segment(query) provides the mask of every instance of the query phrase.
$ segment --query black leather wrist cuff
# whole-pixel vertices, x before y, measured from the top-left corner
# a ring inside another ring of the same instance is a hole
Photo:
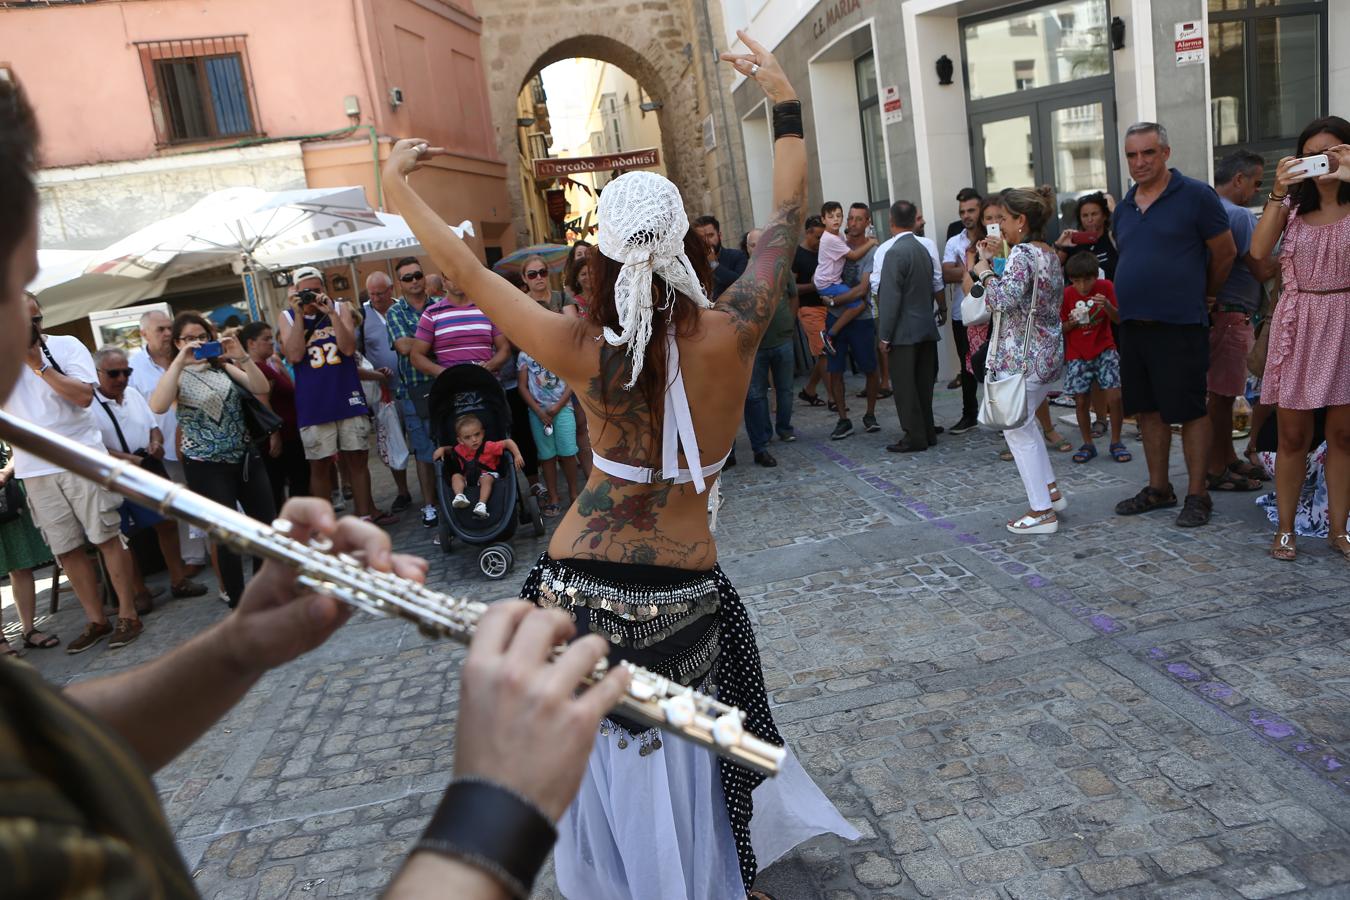
[[[804,137],[801,108],[801,103],[798,99],[774,104],[772,112],[773,133],[775,141],[784,137]]]
[[[556,839],[556,829],[544,814],[524,798],[503,786],[481,779],[457,779],[448,786],[440,804],[415,848],[459,859],[487,873],[497,880],[515,897],[527,900],[538,872]]]

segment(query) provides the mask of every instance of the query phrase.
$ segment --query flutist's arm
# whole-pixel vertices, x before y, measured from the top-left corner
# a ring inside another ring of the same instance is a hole
[[[270,560],[248,585],[237,610],[220,623],[157,660],[109,677],[71,684],[67,695],[127,740],[153,772],[187,748],[233,706],[263,673],[320,645],[348,618],[350,611],[332,599],[298,589],[293,572]],[[389,536],[378,527],[349,518],[338,521],[328,504],[315,498],[289,500],[281,514],[297,526],[295,537],[303,541],[316,531],[332,538],[336,550],[364,555],[370,566],[422,581],[427,563],[419,558],[391,554]]]

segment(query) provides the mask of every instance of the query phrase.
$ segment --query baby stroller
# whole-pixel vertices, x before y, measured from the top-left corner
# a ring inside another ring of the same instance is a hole
[[[490,579],[499,580],[511,573],[515,560],[510,541],[518,524],[531,524],[537,537],[546,532],[537,498],[529,491],[527,480],[520,474],[510,453],[504,452],[499,467],[499,476],[488,502],[488,516],[483,518],[473,515],[470,509],[454,509],[451,504],[454,494],[450,479],[452,472],[441,459],[435,462],[440,542],[443,553],[451,553],[454,539],[478,548],[478,568]],[[479,365],[466,364],[452,367],[441,373],[433,384],[428,399],[432,438],[438,446],[453,446],[457,441],[454,424],[461,416],[472,414],[482,421],[486,440],[504,440],[511,436],[511,413],[505,393],[494,374]],[[472,487],[469,495],[477,496]]]

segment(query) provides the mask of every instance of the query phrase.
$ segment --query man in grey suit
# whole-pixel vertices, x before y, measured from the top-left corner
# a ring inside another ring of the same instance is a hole
[[[881,269],[878,291],[879,338],[882,351],[888,354],[896,409],[903,433],[901,439],[887,447],[887,451],[902,453],[924,451],[936,443],[937,434],[932,407],[935,380],[937,376],[939,335],[935,313],[945,319],[945,299],[939,286],[935,294],[935,273],[932,257],[914,233],[919,214],[916,205],[906,201],[896,201],[890,211],[892,239],[878,251]]]

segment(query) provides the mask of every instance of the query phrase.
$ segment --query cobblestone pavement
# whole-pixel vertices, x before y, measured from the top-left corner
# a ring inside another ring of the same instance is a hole
[[[1015,469],[997,458],[999,438],[983,431],[941,439],[935,451],[898,457],[882,450],[895,436],[890,404],[881,405],[884,433],[828,442],[832,416],[798,406],[799,442],[773,445],[779,468],[757,468],[741,438],[741,466],[727,473],[719,547],[758,627],[766,677],[782,730],[825,791],[864,834],[856,844],[818,838],[768,868],[759,885],[781,899],[890,897],[1029,898],[1090,897],[1233,898],[1350,897],[1350,568],[1310,540],[1295,565],[1275,563],[1263,552],[1272,530],[1248,495],[1218,495],[1211,527],[1182,532],[1167,514],[1117,519],[1110,507],[1144,482],[1142,455],[1125,466],[1102,457],[1083,467],[1051,454],[1071,504],[1057,537],[1013,540],[1001,525],[1025,506]],[[373,896],[387,881],[432,809],[450,770],[460,649],[423,641],[409,625],[358,619],[320,651],[268,677],[208,736],[157,776],[161,794],[204,896],[226,898]],[[146,637],[124,650],[75,656],[30,652],[28,657],[58,682],[109,672],[145,659],[225,613],[215,601],[172,604],[149,619]],[[429,555],[435,585],[487,598],[507,595],[544,543],[519,535],[516,572],[502,585],[487,584],[467,552],[443,555],[410,513],[393,531],[400,548]],[[67,640],[78,631],[78,613],[69,600],[53,625]],[[939,390],[939,421],[954,421],[956,393]],[[537,896],[557,894],[546,871]]]

